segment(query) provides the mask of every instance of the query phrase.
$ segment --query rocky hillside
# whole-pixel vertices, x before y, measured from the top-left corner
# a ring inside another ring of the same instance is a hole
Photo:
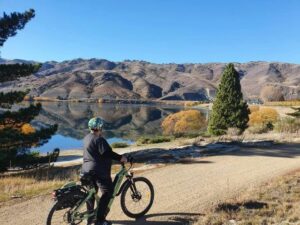
[[[20,79],[21,81],[8,82],[0,85],[0,91],[5,91],[23,89],[31,89],[30,95],[48,98],[63,99],[84,99],[88,98],[99,99],[150,99],[173,100],[207,100],[214,97],[223,70],[226,64],[222,63],[192,64],[155,64],[143,61],[134,61],[112,62],[107,60],[95,59],[85,60],[81,59],[59,62],[52,61],[43,63],[39,72],[29,77]],[[240,75],[244,97],[248,99],[279,100],[300,99],[300,65],[284,63],[256,62],[250,62],[248,63],[235,63],[235,66]],[[16,60],[10,61],[1,59],[0,63],[4,63],[25,62],[21,60]]]

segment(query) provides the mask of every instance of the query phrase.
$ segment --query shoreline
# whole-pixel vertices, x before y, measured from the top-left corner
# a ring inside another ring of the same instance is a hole
[[[131,153],[140,155],[139,152],[144,152],[143,154],[147,155],[147,154],[152,155],[154,150],[155,151],[165,152],[167,154],[173,150],[179,150],[184,149],[184,151],[194,151],[191,149],[198,148],[208,148],[212,152],[214,152],[214,148],[218,149],[222,145],[230,145],[239,147],[241,146],[245,147],[262,146],[268,146],[284,144],[300,144],[300,138],[298,134],[291,134],[288,136],[278,133],[268,133],[266,134],[255,134],[240,136],[229,136],[225,135],[221,137],[215,137],[205,138],[200,136],[195,138],[179,138],[169,142],[158,143],[154,144],[133,145],[123,148],[113,148],[113,150],[119,154],[126,154]],[[83,149],[72,149],[66,150],[61,150],[60,155],[58,158],[57,162],[54,163],[54,166],[61,166],[65,167],[74,165],[78,165],[82,163],[82,159]],[[148,156],[144,157],[149,158]]]
[[[145,151],[149,149],[157,149],[168,150],[176,148],[191,146],[193,143],[194,139],[182,138],[173,141],[154,144],[146,144],[138,146],[136,145],[129,146],[125,148],[113,148],[113,150],[119,154],[124,154],[128,153],[133,152]],[[60,154],[58,158],[57,162],[54,163],[54,166],[66,166],[77,165],[82,163],[82,159],[83,149],[70,149],[66,150],[61,150]]]
[[[70,99],[62,99],[43,97],[36,97],[26,96],[23,101],[36,102],[61,102],[82,103],[80,102],[87,103],[92,103],[119,104],[135,104],[156,105],[174,105],[183,106],[191,104],[191,105],[195,104],[200,105],[207,105],[211,104],[211,102],[203,100],[203,101],[194,100],[196,101],[188,100],[175,100],[143,99],[112,99],[92,98]]]

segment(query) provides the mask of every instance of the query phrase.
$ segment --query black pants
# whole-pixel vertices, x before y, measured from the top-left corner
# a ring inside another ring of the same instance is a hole
[[[97,214],[97,218],[96,218],[98,222],[104,221],[107,213],[107,210],[108,204],[113,194],[113,186],[112,179],[110,178],[96,178],[95,181],[95,186],[98,193],[99,188],[102,194],[99,202]],[[94,209],[95,198],[93,197],[94,198],[90,199],[90,203],[87,206],[87,210],[89,211],[93,211]],[[87,221],[90,223],[92,221],[91,219]]]

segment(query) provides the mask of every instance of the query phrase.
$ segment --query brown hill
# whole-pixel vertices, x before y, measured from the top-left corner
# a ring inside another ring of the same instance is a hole
[[[79,59],[60,62],[45,62],[38,73],[29,77],[20,79],[21,81],[8,82],[0,85],[0,91],[4,91],[29,88],[31,90],[30,95],[35,96],[63,99],[81,99],[91,98],[96,99],[100,98],[109,99],[141,99],[196,100],[208,100],[213,98],[221,76],[226,64],[222,63],[192,64],[155,64],[143,61],[134,61],[112,62],[107,60],[91,59],[87,60]],[[246,99],[281,100],[300,99],[300,65],[295,64],[271,62],[250,62],[248,63],[235,63],[235,67],[240,74],[243,93]],[[1,59],[0,63],[13,63],[11,61]],[[21,60],[14,60],[13,62],[25,62]]]

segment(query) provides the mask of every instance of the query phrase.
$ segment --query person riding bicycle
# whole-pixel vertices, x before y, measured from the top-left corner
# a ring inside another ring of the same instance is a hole
[[[94,225],[108,225],[113,224],[105,219],[107,213],[106,213],[109,202],[113,194],[113,186],[111,174],[112,159],[123,163],[127,162],[127,158],[112,151],[112,149],[105,139],[102,136],[103,119],[96,117],[89,120],[88,125],[90,132],[83,140],[84,144],[83,161],[82,169],[82,173],[93,173],[93,177],[95,184],[96,188],[101,190],[102,194],[99,202],[96,221]],[[87,205],[89,211],[94,211],[94,204],[95,200],[93,199],[91,204]],[[92,224],[92,219],[88,219],[88,225]]]

